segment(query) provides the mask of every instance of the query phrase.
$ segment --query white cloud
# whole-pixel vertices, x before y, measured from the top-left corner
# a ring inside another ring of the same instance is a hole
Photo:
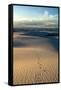
[[[49,15],[47,10],[46,12],[45,10],[44,15],[47,16]]]
[[[22,23],[24,25],[28,25],[26,24],[30,25],[37,25],[43,27],[58,27],[58,15],[51,15],[47,12],[49,11],[44,11],[44,13],[36,17],[37,16],[32,17],[28,16],[28,17],[14,16],[13,21],[14,19],[14,27],[17,26],[20,26],[21,28]],[[20,24],[17,23],[18,21],[19,23]],[[36,23],[37,24],[35,24],[35,23]],[[17,24],[18,25],[16,25],[16,24]]]

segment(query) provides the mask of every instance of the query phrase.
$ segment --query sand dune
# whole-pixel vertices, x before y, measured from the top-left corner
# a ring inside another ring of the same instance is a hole
[[[49,48],[42,46],[41,47],[41,48],[30,47],[24,48],[14,48],[13,51],[14,56],[14,60],[13,63],[14,61],[13,72],[14,70],[13,74],[14,78],[13,79],[14,82],[12,83],[17,84],[25,84],[40,83],[53,82],[57,82],[58,80],[58,56],[57,52],[53,51],[52,52]]]
[[[48,38],[42,37],[31,36],[21,35],[23,33],[19,33],[17,32],[13,34],[13,82],[14,86],[16,84],[25,84],[40,83],[54,82],[58,82],[58,38],[56,36],[52,37],[46,37]]]

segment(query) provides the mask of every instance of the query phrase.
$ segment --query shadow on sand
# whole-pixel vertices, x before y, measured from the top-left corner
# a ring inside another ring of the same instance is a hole
[[[13,42],[13,47],[18,47],[19,48],[19,47],[25,47],[30,45],[30,42],[35,45],[34,43],[33,40],[35,41],[35,39],[31,39],[31,37],[37,36],[36,37],[39,37],[40,40],[39,40],[39,44],[36,38],[36,45],[37,45],[37,43],[40,45],[43,43],[41,42],[42,38],[45,38],[46,41],[46,37],[48,39],[48,43],[50,43],[55,50],[58,51],[58,48],[59,48],[59,38],[58,38],[58,34],[55,33],[49,34],[48,32],[27,32],[27,33],[22,34],[22,35],[26,35],[26,36],[32,36],[29,38],[28,41],[26,41],[27,39],[24,39],[25,40],[25,42],[23,41],[23,39],[22,40],[16,40]],[[21,35],[21,34],[18,34]],[[43,37],[41,38],[41,37]],[[45,41],[45,42],[47,42]],[[30,39],[31,39],[31,40]],[[44,44],[45,44],[45,43]]]
[[[59,38],[58,40],[57,36],[49,36],[48,38],[50,44],[51,42],[51,44],[56,51],[58,51],[59,47]]]
[[[16,47],[18,48],[21,47],[26,47],[28,45],[26,44],[18,41],[14,41],[13,43],[13,47],[17,48]]]

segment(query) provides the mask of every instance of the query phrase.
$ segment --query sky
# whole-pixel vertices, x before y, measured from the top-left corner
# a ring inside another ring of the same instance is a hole
[[[14,28],[27,27],[35,27],[48,28],[58,28],[58,8],[53,8],[49,7],[51,8],[47,7],[38,7],[24,6],[15,6],[14,4],[13,11],[13,20],[14,24],[13,22]]]

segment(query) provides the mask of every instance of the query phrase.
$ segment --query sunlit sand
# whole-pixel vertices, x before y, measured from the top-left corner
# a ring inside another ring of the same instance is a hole
[[[58,82],[58,52],[54,49],[50,43],[45,43],[47,44],[43,43],[42,45],[42,43],[39,45],[33,45],[30,43],[31,44],[25,47],[14,47],[13,50],[13,82],[14,86],[16,84],[26,84],[41,83],[54,82]],[[44,38],[39,39],[42,41],[43,39]],[[29,42],[31,42],[30,40]],[[46,39],[47,41],[47,38]]]

